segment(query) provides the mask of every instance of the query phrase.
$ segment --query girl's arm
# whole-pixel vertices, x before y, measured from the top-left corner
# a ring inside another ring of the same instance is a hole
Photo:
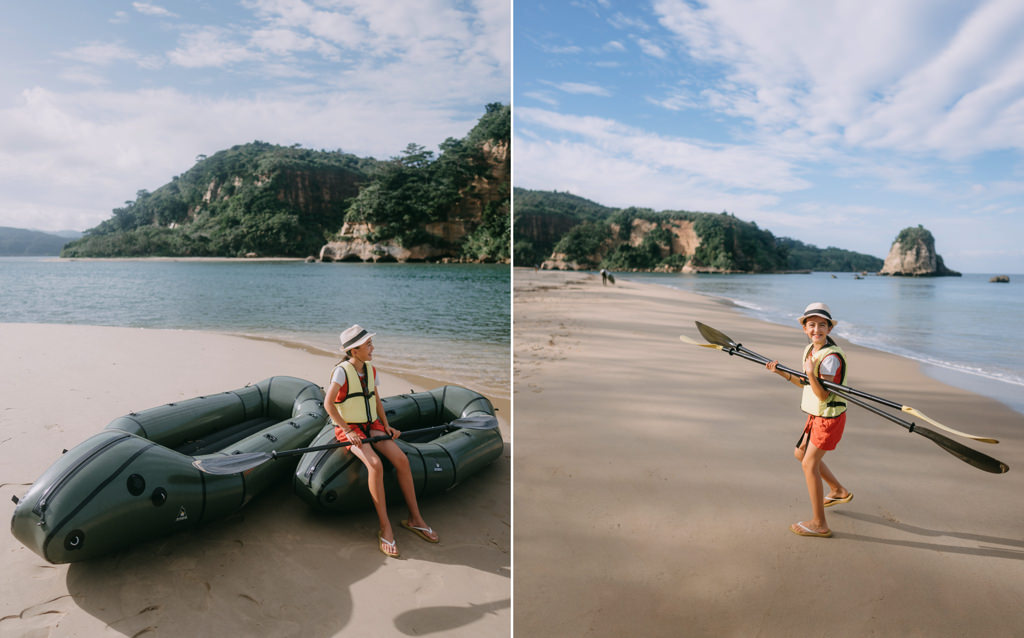
[[[821,401],[826,401],[831,392],[822,385],[820,378],[813,374],[811,359],[813,358],[809,357],[804,361],[804,371],[808,378],[811,387],[816,397]],[[826,380],[834,383],[837,382],[834,375],[826,375]],[[831,354],[826,357],[826,360],[837,355]],[[826,363],[822,361],[822,367]]]
[[[359,446],[362,440],[354,429],[352,429],[342,417],[338,409],[333,400],[341,390],[341,386],[337,382],[332,382],[329,387],[324,401],[324,407],[332,421],[336,426],[341,428],[344,435],[347,440],[354,445]]]
[[[795,385],[802,387],[803,383],[801,379],[787,372],[777,369],[779,362],[775,360],[766,364],[767,369],[784,378]]]

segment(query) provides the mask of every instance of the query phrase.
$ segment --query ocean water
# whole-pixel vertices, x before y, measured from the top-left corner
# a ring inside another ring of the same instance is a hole
[[[499,397],[510,398],[511,283],[509,266],[458,264],[364,264],[267,261],[58,260],[51,258],[0,258],[0,322],[79,324],[211,331],[279,340],[330,353],[338,352],[340,331],[355,322],[377,333],[375,359],[381,368],[396,373],[411,373],[466,386]]]
[[[774,275],[700,275],[623,273],[620,278],[663,285],[726,300],[753,318],[795,327],[805,305],[818,300],[829,305],[839,323],[834,333],[853,343],[920,361],[925,372],[944,382],[995,398],[1024,414],[1024,333],[1019,328],[1024,312],[1024,275],[1010,275],[1010,283],[990,283],[991,274],[967,274],[962,277],[922,278],[902,278],[867,275],[858,280],[852,273],[825,273]],[[729,335],[742,342],[744,335]]]

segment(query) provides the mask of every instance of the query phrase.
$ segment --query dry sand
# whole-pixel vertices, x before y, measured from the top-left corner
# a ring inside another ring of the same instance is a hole
[[[752,349],[798,369],[804,338],[799,328],[757,322],[710,298],[626,281],[605,288],[594,274],[516,270],[514,276],[514,628],[516,636],[852,636],[1022,636],[1024,627],[1024,417],[999,403],[940,383],[924,375],[914,362],[841,342],[850,358],[849,385],[906,403],[951,426],[1000,438],[999,446],[963,441],[1009,464],[1009,474],[988,474],[965,464],[925,439],[853,405],[843,441],[824,459],[855,496],[851,503],[826,509],[833,539],[802,538],[789,532],[790,523],[811,518],[805,483],[791,451],[802,429],[798,389],[752,363],[678,341],[681,333],[700,340],[694,319],[716,327]]]
[[[375,514],[334,516],[315,514],[284,485],[252,501],[239,513],[195,530],[136,545],[114,555],[71,565],[51,565],[20,544],[10,533],[0,534],[0,637],[81,636],[386,636],[431,635],[484,637],[508,635],[510,623],[510,444],[501,460],[443,496],[426,499],[420,504],[426,519],[440,534],[442,543],[432,546],[396,526],[406,513],[403,503],[389,503],[402,559],[387,559],[377,550]],[[291,375],[323,383],[335,359],[263,341],[200,332],[73,326],[0,324],[3,382],[0,386],[0,500],[13,512],[12,496],[19,496],[64,450],[77,444],[122,414],[185,398],[232,389],[275,375]],[[385,395],[437,386],[381,373]],[[493,397],[507,442],[509,401]]]

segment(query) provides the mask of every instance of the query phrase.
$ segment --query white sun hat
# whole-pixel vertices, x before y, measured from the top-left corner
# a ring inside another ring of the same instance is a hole
[[[376,335],[376,333],[370,333],[357,324],[355,324],[341,332],[339,339],[341,343],[341,351],[345,352],[351,349],[358,347]]]
[[[799,320],[802,326],[810,316],[819,316],[825,318],[830,324],[833,327],[839,322],[834,319],[830,310],[826,304],[820,302],[816,302],[808,305],[805,309]]]

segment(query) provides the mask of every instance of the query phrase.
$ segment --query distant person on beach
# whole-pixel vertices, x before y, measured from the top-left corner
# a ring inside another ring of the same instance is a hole
[[[808,376],[809,382],[777,369],[778,361],[769,362],[766,368],[803,388],[801,409],[808,414],[804,430],[794,451],[795,457],[801,462],[812,507],[812,520],[794,523],[789,529],[796,534],[804,536],[831,537],[832,533],[826,522],[824,508],[851,501],[854,495],[846,489],[823,462],[824,453],[835,449],[843,434],[846,418],[846,402],[840,397],[828,391],[822,384],[822,380],[838,384],[842,384],[847,372],[846,356],[829,335],[836,323],[826,303],[812,303],[806,307],[800,321],[810,342],[803,352],[803,372]],[[831,489],[825,496],[822,483],[823,478]]]
[[[385,495],[383,465],[378,453],[383,454],[395,468],[399,484],[410,513],[409,518],[400,524],[430,543],[439,542],[438,535],[429,527],[420,514],[408,457],[393,440],[402,433],[389,425],[380,399],[376,368],[371,363],[374,347],[372,338],[377,333],[370,333],[358,325],[353,325],[340,333],[341,349],[347,357],[333,369],[325,407],[335,426],[335,435],[339,442],[350,442],[349,450],[367,466],[369,489],[379,521],[380,528],[378,538],[380,551],[390,557],[399,556],[394,533],[387,514]],[[386,434],[390,439],[363,445],[363,439]]]
[[[601,269],[600,273],[602,278],[602,281],[603,285],[607,285],[608,281],[608,273],[607,269]]]

